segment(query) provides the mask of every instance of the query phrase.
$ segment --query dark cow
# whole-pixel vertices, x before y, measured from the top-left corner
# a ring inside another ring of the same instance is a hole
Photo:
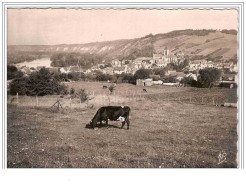
[[[127,129],[129,129],[129,123],[130,125],[129,118],[130,108],[127,106],[107,106],[99,108],[97,112],[93,118],[90,122],[90,123],[86,125],[86,128],[94,128],[96,127],[98,122],[100,122],[100,126],[102,126],[102,121],[105,121],[107,126],[108,126],[108,120],[115,121],[121,121],[122,123],[121,129],[122,128],[123,128],[126,122],[127,124]]]
[[[103,85],[103,89],[107,89],[107,86]]]
[[[147,89],[142,89],[144,90],[142,91],[147,93]]]

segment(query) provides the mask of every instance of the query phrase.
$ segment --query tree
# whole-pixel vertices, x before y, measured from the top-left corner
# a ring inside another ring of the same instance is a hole
[[[180,82],[180,83],[186,85],[184,86],[188,85],[192,87],[197,87],[197,81],[195,80],[191,77],[184,77]]]
[[[205,68],[207,69],[203,69],[199,71],[198,81],[197,84],[198,82],[198,87],[206,88],[210,88],[213,87],[215,81],[219,80],[220,76],[220,71],[216,68]]]
[[[152,71],[147,69],[140,69],[136,71],[134,75],[135,80],[140,79],[145,79],[149,78],[152,73]]]
[[[108,88],[110,92],[111,95],[112,93],[115,89],[115,85],[113,84],[111,84]]]
[[[153,71],[155,75],[159,75],[160,77],[164,77],[165,75],[165,69],[163,68],[155,68]]]
[[[17,71],[19,70],[14,66],[7,66],[7,80],[12,80],[13,79],[22,77],[24,75],[21,71]]]
[[[55,78],[55,74],[54,73],[50,73],[48,69],[44,68],[43,68],[39,70],[41,71],[31,73],[31,75],[27,77],[25,77],[14,79],[10,85],[10,94],[14,95],[18,92],[21,95],[28,95],[33,96],[37,95],[40,96],[58,94],[65,94],[67,93],[67,89],[65,85],[61,85],[59,80]]]

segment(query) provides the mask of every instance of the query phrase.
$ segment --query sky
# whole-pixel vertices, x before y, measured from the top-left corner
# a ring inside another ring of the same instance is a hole
[[[7,31],[8,35],[8,45],[45,45],[68,44],[77,44],[115,40],[120,39],[130,39],[142,37],[151,33],[154,34],[170,32],[174,30],[191,29],[238,29],[238,14],[237,10],[153,10],[143,9],[137,10],[133,9],[121,10],[93,10],[71,9],[8,9],[7,16],[7,23],[8,27]]]

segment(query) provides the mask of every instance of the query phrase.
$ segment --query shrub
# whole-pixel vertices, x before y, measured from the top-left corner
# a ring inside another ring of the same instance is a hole
[[[80,89],[80,90],[77,95],[79,96],[79,98],[82,103],[88,100],[89,98],[89,96],[85,89]]]
[[[24,94],[32,96],[38,95],[39,96],[49,95],[58,94],[67,94],[67,88],[65,85],[61,85],[59,81],[55,78],[55,74],[54,73],[50,73],[48,69],[44,68],[43,68],[38,72],[34,72],[29,75],[31,76],[14,79],[10,85],[10,94],[14,95],[18,92],[20,95],[24,95]]]
[[[199,71],[198,82],[198,87],[205,88],[209,88],[213,87],[215,81],[217,81],[220,77],[220,71],[216,68],[205,68],[207,69],[203,69]]]
[[[20,95],[26,95],[28,90],[27,85],[28,82],[28,78],[24,77],[19,77],[21,78],[17,78],[13,80],[10,84],[10,94],[12,95],[16,95],[18,93]]]
[[[111,94],[112,94],[112,93],[115,89],[115,85],[113,84],[111,84],[108,88]]]
[[[184,86],[188,85],[192,87],[197,87],[197,81],[195,80],[191,77],[187,77],[183,78],[180,82],[180,83],[186,85]]]
[[[152,73],[152,71],[148,69],[140,69],[136,71],[134,75],[134,78],[135,80],[140,79],[145,79],[149,78]]]
[[[7,66],[7,80],[12,80],[13,79],[22,77],[24,75],[21,71],[17,71],[19,70],[14,66]]]
[[[74,88],[70,88],[70,95],[76,94],[75,93],[75,89]]]

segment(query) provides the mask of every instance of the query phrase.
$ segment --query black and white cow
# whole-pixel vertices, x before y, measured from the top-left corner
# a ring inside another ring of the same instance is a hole
[[[102,121],[105,121],[107,126],[108,126],[108,120],[114,121],[118,121],[122,122],[122,124],[121,128],[123,128],[126,122],[127,124],[127,129],[129,129],[130,122],[129,120],[130,108],[127,106],[107,106],[99,108],[97,112],[89,124],[86,124],[86,128],[94,128],[96,127],[98,122],[100,122],[100,126],[102,126]]]

